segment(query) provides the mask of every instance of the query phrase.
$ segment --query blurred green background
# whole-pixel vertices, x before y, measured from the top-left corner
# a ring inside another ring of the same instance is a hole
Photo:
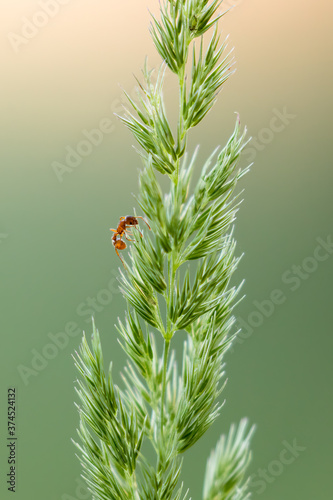
[[[158,13],[158,1],[72,0],[63,1],[2,0],[0,10],[1,27],[0,48],[2,65],[1,88],[0,276],[1,290],[1,367],[0,416],[1,498],[12,498],[6,488],[7,460],[7,387],[17,388],[17,500],[81,500],[89,497],[79,481],[80,469],[70,437],[74,437],[78,418],[74,405],[73,381],[76,377],[71,355],[78,345],[82,329],[90,333],[90,317],[93,312],[101,333],[106,361],[113,360],[116,375],[124,362],[113,325],[125,306],[114,281],[120,263],[110,243],[109,227],[114,227],[120,217],[133,211],[140,160],[131,146],[135,141],[112,114],[120,109],[122,86],[132,93],[134,85],[133,72],[138,75],[146,54],[153,66],[159,62],[149,36],[149,10]],[[332,38],[331,33],[332,3],[327,0],[312,2],[226,0],[225,7],[236,6],[221,22],[224,34],[230,33],[230,46],[234,46],[238,70],[221,92],[217,105],[191,137],[191,148],[200,142],[202,159],[231,135],[237,110],[254,139],[243,158],[256,164],[242,182],[246,197],[239,214],[236,232],[239,253],[246,252],[236,276],[245,280],[246,298],[237,309],[238,322],[244,324],[243,337],[227,358],[226,402],[219,420],[200,442],[186,454],[183,478],[193,500],[200,500],[206,458],[221,433],[244,415],[258,425],[253,444],[253,498],[272,500],[325,500],[331,497],[332,345],[332,302],[333,248],[317,246],[333,237],[332,216]],[[77,166],[57,176],[54,162],[65,163],[66,154],[85,138],[85,134],[101,125],[105,128],[99,144],[83,151]],[[167,102],[174,106],[177,90],[174,80],[168,76]],[[54,338],[66,328],[73,333],[60,348],[54,347]],[[288,465],[283,451],[296,443],[301,449],[287,453]],[[280,303],[273,306],[270,299],[278,297]],[[37,357],[43,353],[49,358],[45,362]]]

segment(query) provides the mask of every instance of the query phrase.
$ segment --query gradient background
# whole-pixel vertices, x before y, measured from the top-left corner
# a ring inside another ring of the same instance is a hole
[[[7,387],[16,386],[18,394],[17,500],[69,500],[90,498],[84,490],[77,489],[80,470],[71,441],[79,418],[73,404],[75,371],[70,355],[79,344],[79,336],[71,338],[67,346],[36,376],[31,376],[26,386],[18,373],[18,365],[31,366],[33,348],[40,352],[50,341],[48,334],[61,332],[70,320],[90,334],[86,298],[104,297],[104,306],[99,300],[95,318],[102,336],[106,362],[113,358],[116,375],[125,362],[112,327],[118,314],[123,315],[124,303],[116,288],[106,301],[102,291],[116,274],[119,262],[111,245],[109,227],[115,226],[120,215],[131,213],[134,202],[131,193],[137,191],[137,169],[141,163],[131,146],[134,142],[129,132],[113,117],[121,98],[120,84],[131,92],[146,53],[152,65],[159,61],[148,33],[149,9],[158,13],[158,1],[72,0],[61,6],[57,15],[15,52],[8,39],[8,32],[21,33],[23,16],[30,19],[41,9],[38,2],[30,0],[1,0],[0,19],[1,95],[0,275],[1,289],[1,368],[0,415],[1,498],[12,498],[6,488],[6,411]],[[281,280],[284,273],[313,255],[317,238],[332,235],[332,47],[331,24],[333,5],[327,0],[312,2],[297,1],[227,0],[226,7],[233,3],[238,7],[222,19],[223,33],[230,33],[230,45],[235,47],[238,71],[226,85],[213,111],[191,135],[191,147],[200,142],[202,159],[231,135],[236,109],[261,148],[245,154],[255,157],[255,166],[241,184],[247,190],[237,225],[238,252],[246,252],[236,277],[246,279],[245,290],[247,296],[236,312],[244,322],[258,308],[253,302],[267,300],[274,289],[280,289],[286,299],[228,355],[226,401],[220,420],[187,455],[184,467],[184,481],[191,489],[192,500],[200,499],[206,457],[220,434],[245,415],[258,426],[253,443],[252,475],[261,469],[279,470],[279,456],[285,444],[295,441],[306,449],[266,485],[263,493],[254,488],[253,499],[280,500],[325,500],[331,497],[332,433],[332,298],[333,254],[293,291]],[[60,184],[52,168],[52,161],[64,161],[66,146],[75,147],[83,138],[82,130],[96,128],[103,118],[112,119],[115,128]],[[284,108],[295,117],[278,133],[267,132],[275,110]],[[166,98],[172,105],[177,95],[175,81],[170,76]]]

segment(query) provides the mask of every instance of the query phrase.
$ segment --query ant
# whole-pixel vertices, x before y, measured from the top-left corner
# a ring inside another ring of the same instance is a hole
[[[151,229],[149,225],[143,217],[139,216],[135,217],[136,216],[128,216],[124,217],[120,217],[120,221],[118,225],[117,229],[109,229],[115,233],[112,237],[112,242],[116,252],[118,256],[122,262],[125,268],[125,264],[123,259],[117,250],[124,250],[127,246],[125,242],[121,239],[124,237],[129,241],[136,241],[127,237],[128,236],[134,236],[128,229],[128,227],[135,227],[139,232],[141,237],[144,237],[138,227],[138,223],[139,225],[138,219],[140,218],[145,222],[149,229]]]

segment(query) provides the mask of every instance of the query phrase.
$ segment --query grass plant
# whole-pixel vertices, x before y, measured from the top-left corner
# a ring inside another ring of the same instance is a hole
[[[143,164],[139,179],[138,212],[145,216],[151,228],[143,228],[143,237],[133,228],[134,240],[125,255],[120,275],[121,290],[127,304],[127,311],[117,326],[120,343],[128,358],[122,374],[123,386],[113,384],[112,366],[105,372],[99,333],[94,322],[91,343],[84,336],[74,361],[80,374],[76,388],[79,399],[78,409],[80,417],[78,450],[84,477],[94,500],[177,500],[189,498],[190,493],[180,482],[183,454],[199,440],[217,419],[221,410],[220,396],[225,385],[224,357],[235,336],[233,310],[239,299],[240,286],[233,286],[229,283],[240,259],[235,254],[236,245],[232,230],[239,204],[239,196],[236,192],[237,183],[247,170],[239,168],[239,159],[246,142],[246,130],[241,131],[239,115],[227,144],[211,155],[203,165],[196,185],[191,187],[191,177],[197,161],[197,150],[191,153],[187,146],[189,131],[202,121],[214,105],[219,92],[233,71],[233,61],[219,33],[218,22],[223,14],[220,0],[161,0],[159,17],[153,16],[150,31],[155,46],[162,59],[161,66],[154,72],[146,59],[138,84],[136,100],[128,97],[128,106],[120,118],[135,137]],[[252,432],[245,418],[238,426],[232,425],[228,434],[221,437],[208,459],[202,494],[202,500],[246,500],[250,498],[246,474],[250,456],[249,444]],[[168,119],[163,96],[164,79],[167,70],[175,74],[179,83],[179,116],[177,126],[173,128]],[[181,357],[172,348],[172,341],[182,331],[186,336]],[[169,189],[161,188],[162,176],[168,179]]]

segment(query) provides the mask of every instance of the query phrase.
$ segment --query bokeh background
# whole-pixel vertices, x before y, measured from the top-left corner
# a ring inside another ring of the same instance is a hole
[[[116,375],[125,362],[113,326],[118,314],[123,315],[124,303],[115,285],[119,262],[111,245],[109,227],[115,226],[120,215],[132,213],[140,161],[132,146],[134,139],[112,114],[120,110],[123,86],[131,93],[146,54],[153,66],[159,63],[148,30],[149,10],[158,13],[158,0],[98,0],[61,0],[45,18],[42,0],[0,0],[1,113],[0,254],[1,313],[1,361],[0,422],[1,498],[11,498],[6,486],[7,462],[7,387],[17,388],[17,500],[79,500],[90,498],[79,479],[80,469],[71,440],[79,418],[73,405],[75,372],[70,354],[77,348],[82,330],[91,331],[89,316],[93,313],[102,336],[106,361],[113,360]],[[200,142],[202,159],[229,137],[238,111],[254,140],[244,153],[244,162],[255,161],[252,171],[241,181],[246,193],[236,228],[239,253],[246,252],[236,276],[245,280],[246,299],[238,306],[237,317],[244,327],[243,337],[227,358],[226,404],[219,420],[185,458],[183,479],[194,500],[200,499],[206,458],[220,434],[245,415],[258,426],[253,442],[253,498],[269,500],[326,500],[331,497],[332,433],[332,304],[333,248],[316,252],[319,243],[333,238],[332,215],[332,48],[331,23],[333,7],[329,0],[303,1],[226,0],[225,7],[236,6],[222,20],[221,26],[235,50],[238,71],[226,84],[215,108],[191,136],[191,148]],[[105,131],[99,145],[92,146],[70,171],[55,175],[70,148],[77,148],[85,133],[102,125]],[[174,80],[168,76],[166,98],[174,114],[177,89]],[[61,348],[54,348],[54,336],[67,329],[73,334]],[[298,448],[285,464],[283,451],[296,444]],[[270,306],[273,290],[280,290],[280,305]]]

